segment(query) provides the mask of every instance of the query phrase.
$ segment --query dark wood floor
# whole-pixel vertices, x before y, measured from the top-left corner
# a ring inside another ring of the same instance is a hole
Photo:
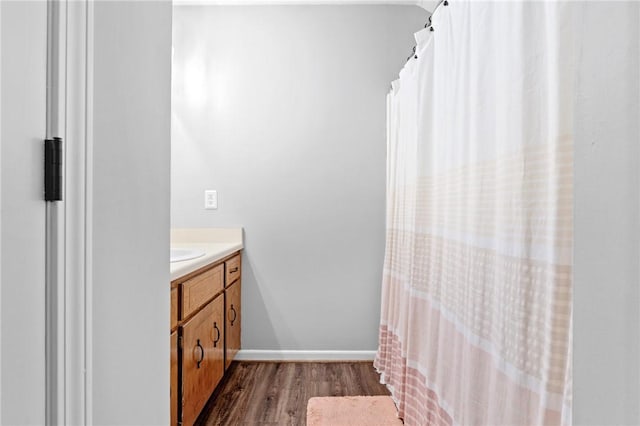
[[[306,422],[306,408],[308,399],[315,396],[388,395],[387,388],[379,383],[379,377],[370,362],[328,363],[234,362],[204,409],[197,423],[201,426],[222,425],[281,425],[304,426]]]

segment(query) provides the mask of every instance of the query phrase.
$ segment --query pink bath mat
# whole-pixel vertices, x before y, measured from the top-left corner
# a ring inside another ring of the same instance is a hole
[[[347,396],[345,397],[315,397],[309,399],[307,407],[307,426],[397,426],[404,424],[397,416],[397,410],[390,396]]]

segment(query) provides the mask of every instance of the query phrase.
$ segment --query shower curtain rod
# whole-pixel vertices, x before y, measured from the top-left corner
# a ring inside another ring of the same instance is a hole
[[[448,6],[449,4],[448,0],[441,0],[436,6],[429,16],[428,21],[429,22],[425,23],[424,28],[430,28],[430,31],[434,32],[434,29],[432,25],[432,17],[436,11],[441,5]],[[417,59],[417,56],[416,51],[417,47],[415,44],[412,50],[412,54],[407,57],[407,61],[409,61],[412,57],[416,59]]]

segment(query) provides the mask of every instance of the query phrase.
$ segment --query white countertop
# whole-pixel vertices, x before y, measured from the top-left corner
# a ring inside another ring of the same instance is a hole
[[[217,261],[243,248],[242,235],[242,228],[227,229],[213,228],[194,228],[190,229],[172,229],[171,234],[171,248],[189,248],[198,249],[204,251],[205,255],[194,259],[170,263],[170,279],[172,281]]]

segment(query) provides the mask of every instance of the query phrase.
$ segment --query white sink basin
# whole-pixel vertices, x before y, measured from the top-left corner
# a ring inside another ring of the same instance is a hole
[[[205,253],[203,250],[188,248],[170,248],[170,263],[176,262],[195,259],[205,255]]]

